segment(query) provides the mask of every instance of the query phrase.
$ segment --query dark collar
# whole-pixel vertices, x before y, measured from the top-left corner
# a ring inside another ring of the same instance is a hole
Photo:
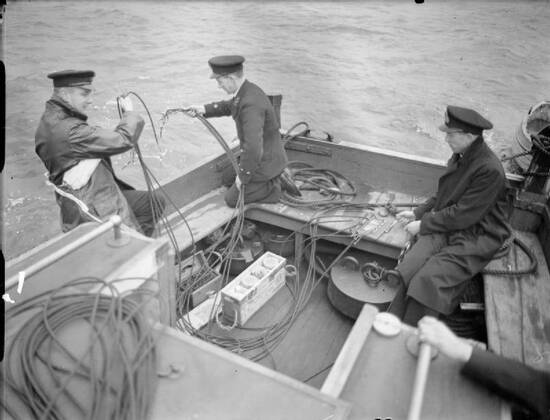
[[[462,155],[460,161],[461,163],[472,160],[474,157],[478,156],[479,152],[479,150],[483,147],[484,141],[482,136],[478,136],[474,141],[461,155]]]
[[[249,83],[247,79],[245,79],[239,88],[234,97],[234,98],[238,98],[238,97],[242,96],[242,95],[246,89],[246,87],[250,82]]]
[[[64,112],[70,116],[80,119],[84,121],[87,121],[88,117],[87,115],[81,113],[65,101],[59,97],[54,95],[48,102],[54,104],[63,109]]]

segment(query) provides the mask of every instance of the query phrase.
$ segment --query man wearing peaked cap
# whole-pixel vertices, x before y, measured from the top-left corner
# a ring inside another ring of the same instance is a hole
[[[137,191],[116,177],[110,160],[111,156],[130,150],[138,140],[144,125],[143,119],[136,113],[132,111],[132,104],[128,97],[120,101],[123,114],[117,127],[111,130],[89,125],[87,121],[87,109],[92,103],[93,88],[92,83],[95,73],[91,71],[65,70],[49,74],[48,77],[53,80],[53,94],[46,106],[35,135],[35,150],[49,171],[49,180],[54,186],[57,204],[60,206],[62,230],[67,231],[84,222],[104,220],[115,214],[121,216],[123,223],[149,235],[153,233],[155,219],[159,217],[164,207],[164,201],[155,194],[152,198],[147,191]],[[150,202],[154,203],[152,210]]]
[[[404,228],[418,239],[392,274],[402,278],[403,283],[390,307],[390,311],[403,318],[404,322],[414,325],[425,315],[448,316],[458,308],[461,299],[473,276],[481,271],[510,236],[508,221],[510,206],[507,193],[507,183],[501,162],[485,143],[481,132],[492,128],[492,124],[476,111],[456,106],[448,106],[445,115],[445,122],[439,129],[446,133],[445,139],[453,152],[444,174],[439,180],[436,194],[413,211],[404,211],[397,214],[398,219],[408,223]]]
[[[445,123],[439,127],[440,130],[449,133],[460,131],[477,135],[481,135],[483,130],[492,129],[493,127],[492,123],[486,119],[474,110],[469,109],[456,106],[448,106],[445,115]]]
[[[244,57],[237,55],[227,55],[223,56],[217,56],[212,58],[207,61],[212,71],[210,78],[215,79],[221,76],[229,75],[230,74],[243,71],[243,64],[245,60]]]
[[[55,88],[64,87],[82,87],[91,89],[92,80],[95,76],[95,72],[90,70],[79,71],[73,70],[66,70],[48,74],[48,78],[53,79],[53,84]]]
[[[275,203],[279,200],[281,193],[281,185],[280,176],[287,164],[287,159],[279,131],[280,126],[274,109],[268,97],[261,88],[244,78],[243,69],[244,57],[237,55],[225,55],[211,58],[208,62],[211,70],[210,77],[216,80],[220,88],[230,95],[234,95],[231,99],[200,106],[191,106],[189,109],[208,118],[231,115],[235,122],[240,145],[239,172],[236,176],[234,184],[229,188],[225,195],[225,200],[228,205],[234,208],[237,204],[240,189],[244,189],[244,203],[257,202]]]

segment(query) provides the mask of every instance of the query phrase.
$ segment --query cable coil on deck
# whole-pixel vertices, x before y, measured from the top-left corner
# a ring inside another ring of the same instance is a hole
[[[142,419],[148,417],[156,388],[156,338],[142,310],[156,296],[152,291],[141,289],[120,295],[116,288],[116,281],[108,283],[96,278],[81,278],[67,283],[58,289],[40,294],[10,308],[6,311],[7,331],[18,329],[8,342],[4,364],[4,381],[6,393],[1,403],[12,418],[98,419],[112,418],[123,419]],[[84,290],[98,290],[94,294]]]

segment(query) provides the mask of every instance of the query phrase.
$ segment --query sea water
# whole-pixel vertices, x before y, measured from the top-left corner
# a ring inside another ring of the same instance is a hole
[[[299,1],[243,2],[238,1],[72,2],[8,2],[3,28],[3,57],[6,68],[6,156],[3,174],[3,253],[8,259],[60,233],[58,209],[51,190],[45,185],[45,168],[34,152],[34,133],[52,88],[47,73],[64,69],[91,69],[96,72],[94,105],[90,112],[90,123],[112,128],[118,122],[115,97],[130,90],[141,95],[157,124],[164,109],[214,101],[228,98],[209,77],[208,58],[221,54],[244,54],[246,76],[270,94],[283,94],[282,125],[287,128],[299,121],[306,121],[313,130],[329,132],[337,139],[444,160],[451,154],[438,127],[447,103],[475,108],[496,125],[486,136],[489,145],[499,152],[512,144],[515,130],[531,105],[550,98],[550,43],[547,38],[550,27],[550,1],[426,0],[422,5],[410,0],[383,1]],[[147,164],[162,183],[175,178],[191,165],[221,150],[218,144],[197,121],[177,114],[171,117],[158,146],[148,125],[139,140]],[[117,174],[137,187],[144,187],[140,166],[129,152],[114,158]],[[234,123],[229,117],[211,121],[230,143],[235,137]],[[135,108],[145,114],[140,104],[134,99]]]

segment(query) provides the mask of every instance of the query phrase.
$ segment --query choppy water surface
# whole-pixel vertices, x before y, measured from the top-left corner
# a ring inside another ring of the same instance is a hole
[[[417,6],[412,0],[357,2],[67,2],[10,2],[4,24],[4,58],[6,66],[6,165],[4,169],[4,254],[8,259],[59,233],[58,212],[52,193],[44,184],[44,167],[34,152],[34,132],[51,88],[47,73],[68,68],[93,69],[97,72],[95,106],[90,115],[91,123],[116,125],[115,96],[130,89],[141,95],[157,120],[166,108],[221,99],[225,96],[208,77],[207,59],[216,54],[239,53],[247,58],[245,69],[248,78],[263,87],[268,93],[283,93],[283,127],[304,120],[317,130],[326,130],[340,139],[442,159],[450,153],[437,129],[446,103],[476,108],[496,124],[487,141],[497,149],[510,145],[514,131],[530,106],[550,96],[550,44],[545,36],[549,29],[550,9],[549,1],[429,1]],[[197,121],[174,115],[158,149],[149,127],[142,136],[141,144],[150,166],[162,183],[177,177],[187,166],[219,150],[217,144]],[[142,187],[138,164],[123,167],[129,158],[128,153],[115,159],[119,175]],[[236,135],[230,118],[215,120],[215,125],[228,140]]]

